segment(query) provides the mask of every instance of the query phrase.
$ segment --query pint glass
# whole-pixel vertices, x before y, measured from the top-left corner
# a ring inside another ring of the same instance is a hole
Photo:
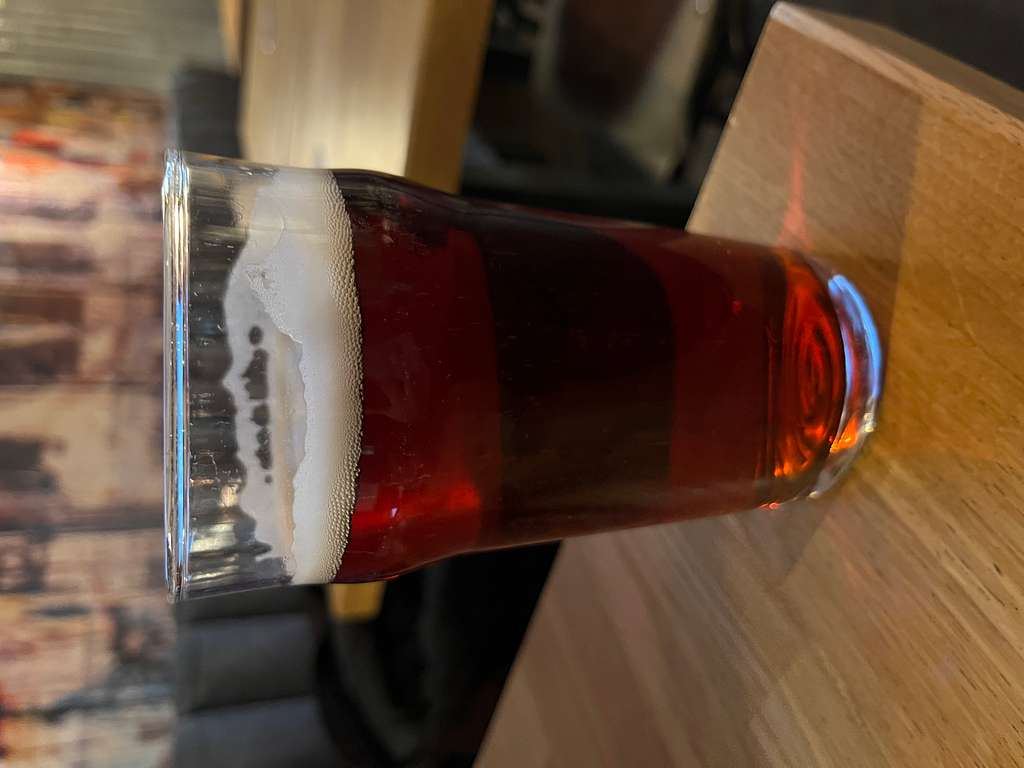
[[[763,507],[821,493],[842,473],[874,427],[882,364],[877,333],[861,295],[844,277],[795,252],[631,223],[578,217],[465,200],[374,172],[287,169],[170,151],[164,185],[165,247],[166,538],[169,586],[177,598],[277,584],[372,580],[393,576],[449,555]]]

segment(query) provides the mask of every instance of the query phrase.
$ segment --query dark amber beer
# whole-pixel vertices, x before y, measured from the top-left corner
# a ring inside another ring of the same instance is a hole
[[[882,365],[875,330],[861,297],[846,279],[793,252],[636,224],[575,217],[464,200],[377,173],[282,170],[172,153],[165,188],[168,264],[168,559],[172,590],[185,595],[283,582],[356,581],[389,577],[449,555],[780,504],[824,490],[848,463],[873,425]]]

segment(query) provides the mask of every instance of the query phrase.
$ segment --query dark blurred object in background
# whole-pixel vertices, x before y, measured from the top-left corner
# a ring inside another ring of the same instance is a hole
[[[337,624],[331,630],[331,648],[324,656],[319,678],[327,717],[349,765],[414,766],[421,768],[472,766],[557,550],[554,544],[460,556],[428,567],[389,582],[380,614],[370,622]]]
[[[493,25],[473,132],[466,150],[463,192],[468,195],[570,211],[678,225],[684,224],[706,173],[773,0],[655,0],[638,4],[607,0],[496,0]],[[808,0],[801,4],[871,20],[899,30],[1016,86],[1024,88],[1024,60],[1017,49],[1024,38],[1024,5],[1016,0]]]

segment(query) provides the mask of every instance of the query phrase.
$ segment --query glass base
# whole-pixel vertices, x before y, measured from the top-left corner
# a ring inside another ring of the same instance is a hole
[[[844,404],[839,426],[826,463],[809,495],[814,498],[831,488],[846,471],[859,453],[869,435],[875,430],[883,376],[883,355],[877,327],[862,296],[849,280],[842,275],[832,274],[825,277],[829,293],[836,311],[842,335],[845,355],[846,385]]]

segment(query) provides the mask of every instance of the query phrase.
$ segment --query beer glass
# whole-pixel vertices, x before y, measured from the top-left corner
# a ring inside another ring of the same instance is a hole
[[[863,299],[849,281],[799,253],[669,229],[464,200],[379,173],[281,168],[171,151],[164,181],[165,257],[166,543],[169,587],[176,598],[286,583],[347,582],[387,578],[454,554],[783,504],[825,491],[848,465],[874,427],[883,364],[877,333]]]

